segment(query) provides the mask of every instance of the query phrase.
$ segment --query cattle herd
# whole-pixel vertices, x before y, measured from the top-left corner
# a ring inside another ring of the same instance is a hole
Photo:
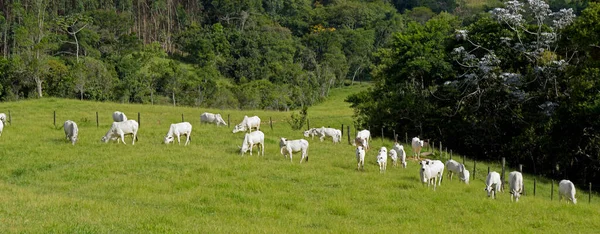
[[[441,185],[445,168],[447,170],[448,177],[451,181],[454,174],[458,175],[460,181],[469,184],[470,173],[463,164],[451,159],[444,164],[441,160],[420,159],[422,149],[425,142],[414,136],[411,143],[414,159],[419,161],[420,168],[419,173],[421,182],[428,187],[432,184],[434,190]],[[257,116],[249,117],[245,115],[243,121],[234,127],[233,133],[246,132],[239,150],[242,156],[249,151],[252,156],[253,147],[257,146],[258,154],[264,156],[265,135],[260,130],[261,119]],[[137,140],[138,122],[134,120],[128,120],[124,112],[116,111],[112,116],[114,121],[101,141],[106,143],[113,139],[126,145],[124,135],[132,135],[132,146]],[[403,168],[407,168],[406,153],[402,144],[395,142],[393,148],[388,151],[386,147],[381,147],[378,152],[376,160],[381,174],[386,172],[388,154],[395,168],[400,160]],[[300,163],[308,160],[308,151],[309,143],[306,139],[291,140],[284,138],[280,138],[280,153],[291,161],[293,153],[301,152]],[[371,133],[367,130],[361,130],[357,134],[353,144],[356,148],[357,170],[364,170],[364,165],[366,152],[370,147]],[[184,145],[188,145],[191,139],[192,125],[188,122],[172,123],[164,139],[165,144],[173,143],[176,136],[179,145],[183,134],[186,138]],[[304,131],[304,137],[313,137],[318,136],[321,142],[327,137],[331,137],[334,144],[341,142],[342,133],[339,129],[320,127]],[[523,175],[517,171],[509,172],[508,182],[511,199],[518,202],[520,196],[523,192]],[[502,181],[499,173],[493,171],[488,173],[484,183],[488,197],[495,199],[497,192],[502,192]],[[559,201],[565,199],[575,204],[577,203],[575,186],[570,180],[561,180],[559,184]],[[66,120],[63,126],[66,138],[71,144],[75,145],[78,138],[78,126],[74,121]],[[220,114],[205,113],[201,115],[201,122],[228,126]],[[6,123],[6,114],[0,112],[0,137]]]

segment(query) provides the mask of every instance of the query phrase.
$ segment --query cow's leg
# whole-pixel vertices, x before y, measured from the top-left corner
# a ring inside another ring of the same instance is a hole
[[[125,144],[126,144],[125,140],[124,139],[124,133],[120,133],[120,138],[124,145]]]
[[[180,146],[180,134],[176,134],[178,139],[178,143]]]
[[[190,133],[189,133],[187,134],[186,135],[186,141],[185,145],[188,145],[190,140]]]
[[[248,144],[250,145],[250,154],[252,157],[252,153],[253,143]]]

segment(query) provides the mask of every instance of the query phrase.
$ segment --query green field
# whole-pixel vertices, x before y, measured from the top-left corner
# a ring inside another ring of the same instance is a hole
[[[392,141],[375,138],[371,144],[374,149],[367,152],[365,171],[357,171],[354,150],[344,136],[342,145],[310,139],[309,162],[300,164],[297,153],[292,163],[279,154],[278,137],[302,138],[302,131],[293,131],[285,121],[291,112],[216,110],[180,107],[102,103],[49,98],[0,104],[0,113],[11,111],[12,125],[6,126],[0,140],[0,229],[2,233],[24,232],[93,233],[301,233],[307,232],[320,233],[528,233],[596,233],[600,228],[600,200],[595,195],[589,205],[585,189],[578,189],[578,205],[568,204],[550,200],[550,182],[538,177],[537,195],[532,197],[533,177],[525,176],[527,196],[522,197],[519,203],[511,203],[508,192],[500,193],[497,200],[488,199],[482,182],[489,164],[478,162],[477,176],[469,185],[446,179],[436,192],[421,185],[418,180],[417,161],[409,161],[407,169],[392,167],[390,162],[386,173],[381,175],[375,162],[377,147],[391,147]],[[231,133],[232,128],[199,124],[199,116],[203,111],[218,112],[236,124],[246,115],[259,115],[263,121],[262,129],[266,136],[266,157],[245,155],[241,157],[238,150],[244,135]],[[334,90],[329,100],[308,109],[312,127],[352,124],[352,111],[343,99],[349,94],[365,88],[358,86]],[[99,142],[112,122],[111,115],[114,110],[124,111],[130,119],[137,119],[137,112],[141,113],[139,141],[131,146],[131,137],[126,137],[128,145]],[[180,122],[182,116],[194,126],[191,146],[163,145],[162,140],[172,122]],[[79,141],[74,147],[65,139],[63,130],[53,126],[53,110],[59,126],[67,119],[76,120],[80,129]],[[99,115],[100,126],[96,127],[96,111]],[[273,131],[269,126],[269,116],[273,121]],[[490,164],[493,170],[498,170],[498,164]],[[472,167],[473,161],[467,160],[468,168]]]

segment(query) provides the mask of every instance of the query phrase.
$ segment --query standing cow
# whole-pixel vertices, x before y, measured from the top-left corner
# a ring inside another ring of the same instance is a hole
[[[115,123],[116,122],[121,122],[126,121],[128,120],[126,116],[123,112],[117,111],[115,111],[112,116]]]
[[[258,149],[258,154],[264,156],[264,133],[261,131],[254,131],[256,132],[246,133],[244,139],[240,148],[240,152],[243,156],[245,152],[250,151],[250,155],[252,155],[252,149],[254,145],[257,145]]]
[[[455,174],[456,174],[460,175],[463,171],[464,169],[464,165],[454,160],[450,159],[445,163],[448,173],[448,177],[451,181],[453,176]]]
[[[521,195],[523,191],[523,180],[522,173],[521,173],[517,171],[514,171],[509,173],[509,186],[511,197],[511,201],[513,201],[513,197],[514,197],[516,202],[518,202]]]
[[[496,194],[498,191],[502,191],[502,182],[499,173],[492,171],[487,175],[485,183],[486,186],[484,190],[488,192],[487,193],[488,197],[492,196],[492,200],[496,198]]]
[[[357,166],[357,170],[361,170],[361,167],[364,172],[364,164],[365,154],[366,154],[364,149],[362,146],[358,146],[356,150]]]
[[[400,161],[404,169],[407,165],[406,158],[406,153],[404,149],[403,145],[402,145],[397,142],[395,142],[393,148],[397,153],[398,158]]]
[[[364,149],[367,150],[369,149],[369,141],[371,137],[370,131],[368,130],[362,130],[357,133],[354,144],[352,145],[360,146],[358,145],[363,146]]]
[[[71,141],[72,145],[76,145],[75,144],[78,139],[78,128],[77,124],[74,121],[68,120],[64,122],[63,128],[67,139]]]
[[[377,162],[379,166],[380,169],[380,173],[384,173],[386,171],[387,163],[388,152],[386,147],[381,147],[378,154],[377,158]]]
[[[567,200],[567,204],[570,201],[574,204],[578,203],[576,197],[575,199],[576,189],[573,183],[569,180],[561,180],[559,183],[559,201],[561,201],[563,197]]]
[[[164,139],[164,144],[168,144],[174,141],[174,136],[176,136],[179,144],[180,144],[180,136],[182,135],[186,135],[186,141],[184,145],[188,145],[191,139],[192,125],[188,122],[183,122],[181,123],[171,124],[168,132]]]
[[[285,138],[281,138],[280,141],[280,153],[286,157],[289,155],[290,161],[291,163],[292,161],[292,153],[295,152],[301,152],[301,156],[300,163],[305,159],[305,161],[308,161],[308,149],[309,145],[308,141],[304,139],[294,140],[289,140]]]
[[[106,143],[112,139],[117,139],[117,143],[119,143],[119,140],[126,144],[124,140],[124,135],[132,135],[133,140],[131,141],[133,146],[137,140],[137,133],[139,126],[138,122],[134,120],[128,120],[121,122],[113,122],[109,130],[104,137],[101,138],[101,141]]]
[[[444,164],[441,161],[437,160],[429,160],[427,159],[420,162],[421,167],[420,172],[421,183],[427,183],[428,188],[430,184],[433,184],[433,188],[435,192],[437,186],[440,186],[441,186],[441,181],[443,177],[444,168]],[[436,184],[436,179],[437,181],[437,185]]]
[[[235,133],[242,131],[247,131],[252,132],[252,128],[256,128],[257,132],[258,131],[260,126],[261,120],[258,116],[248,117],[249,116],[244,116],[244,118],[241,123],[235,126],[232,132]]]
[[[202,123],[213,123],[217,125],[218,126],[223,125],[227,126],[227,124],[221,116],[220,114],[216,114],[205,112],[201,114],[200,119]]]
[[[413,154],[414,158],[419,159],[420,159],[420,157],[421,151],[424,145],[424,141],[419,139],[418,137],[414,137],[412,140],[411,144],[413,152]]]

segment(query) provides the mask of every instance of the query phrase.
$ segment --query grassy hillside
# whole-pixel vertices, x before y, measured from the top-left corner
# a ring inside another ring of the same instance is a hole
[[[188,233],[193,232],[213,233],[250,232],[284,233],[311,232],[427,233],[434,232],[470,233],[595,232],[600,228],[600,204],[595,196],[589,205],[584,191],[578,190],[579,203],[575,206],[555,201],[550,201],[550,184],[538,177],[537,196],[524,196],[519,203],[511,203],[508,192],[501,193],[497,200],[487,199],[482,183],[488,164],[478,163],[477,177],[468,185],[446,179],[436,192],[419,184],[417,162],[410,160],[407,169],[389,167],[385,174],[380,174],[375,161],[377,147],[391,147],[392,141],[375,138],[371,144],[374,149],[367,152],[365,172],[356,171],[354,148],[345,142],[336,145],[329,141],[310,140],[309,162],[299,164],[299,154],[295,154],[292,163],[279,154],[278,137],[302,138],[302,131],[293,131],[285,121],[291,113],[286,112],[213,110],[181,107],[133,105],[54,99],[43,99],[0,104],[0,112],[11,112],[13,124],[5,128],[0,140],[0,230],[7,232],[145,233],[152,232]],[[218,112],[236,124],[246,115],[259,115],[263,121],[262,129],[266,136],[266,156],[240,156],[237,146],[241,144],[243,133],[233,134],[231,128],[199,124],[199,116],[203,111]],[[352,111],[343,100],[347,95],[365,88],[354,86],[333,91],[329,100],[308,110],[312,125],[337,127],[352,123]],[[134,146],[127,137],[127,145],[99,142],[111,124],[111,113],[116,110],[124,111],[132,120],[141,112],[139,140]],[[181,121],[181,114],[194,126],[191,146],[167,145],[161,143],[170,123]],[[68,143],[62,129],[53,126],[53,110],[57,112],[57,126],[67,119],[75,120],[80,126],[80,141],[74,146]],[[533,176],[525,176],[527,192],[531,194]],[[99,114],[100,127],[96,127],[96,110]],[[272,131],[268,126],[269,116],[274,122]],[[492,164],[492,170],[498,170],[498,165]],[[471,169],[473,162],[468,160],[467,164]]]

